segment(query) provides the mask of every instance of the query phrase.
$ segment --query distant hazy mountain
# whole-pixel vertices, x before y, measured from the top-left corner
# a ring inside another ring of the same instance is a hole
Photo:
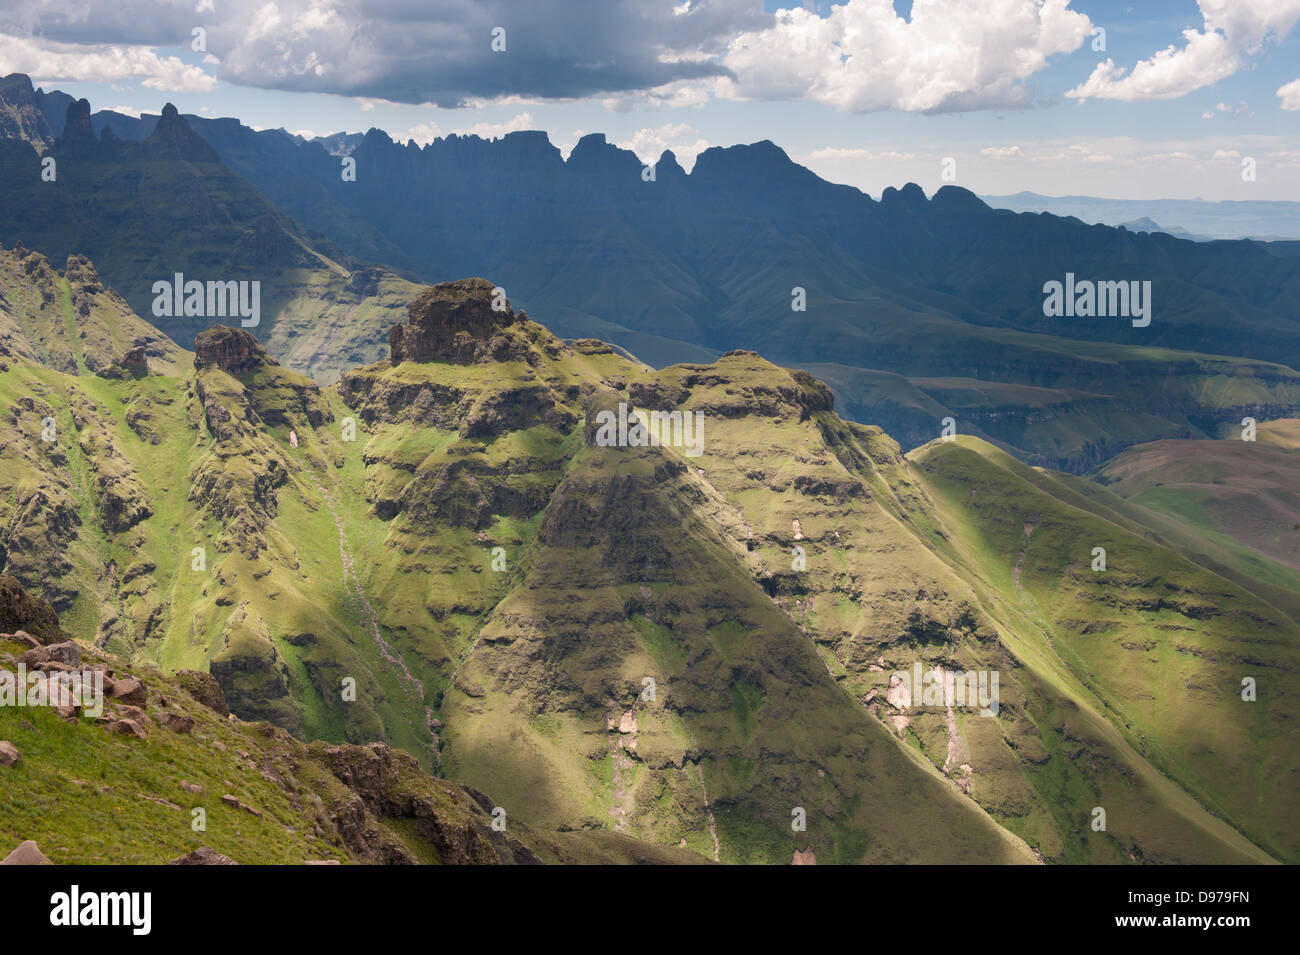
[[[1137,220],[1177,224],[1177,229],[1163,228],[1156,229],[1200,241],[1216,239],[1300,240],[1300,202],[1275,201],[1133,200],[1121,200],[1082,196],[1051,197],[1029,192],[1021,192],[1013,195],[986,195],[980,197],[992,207],[1019,212],[1047,212],[1061,216],[1073,216],[1085,222],[1119,226]]]

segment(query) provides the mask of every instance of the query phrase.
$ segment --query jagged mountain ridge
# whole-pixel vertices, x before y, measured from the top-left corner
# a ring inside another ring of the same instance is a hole
[[[94,130],[87,101],[71,101],[58,140],[43,152],[20,138],[0,138],[0,234],[8,247],[20,242],[60,261],[72,255],[86,255],[136,312],[183,346],[222,315],[154,314],[155,282],[183,280],[260,283],[260,314],[247,317],[253,329],[292,367],[310,371],[350,354],[353,361],[375,356],[394,320],[393,309],[405,309],[417,287],[389,269],[350,259],[319,234],[311,235],[264,198],[255,188],[222,164],[214,150],[169,106],[146,138],[136,142]],[[52,160],[53,181],[42,178]]]
[[[546,828],[605,828],[726,861],[786,861],[810,848],[823,861],[1032,861],[1030,845],[1050,861],[1263,861],[1294,856],[1282,822],[1295,796],[1276,772],[1291,757],[1284,725],[1296,624],[1253,589],[1181,564],[1176,549],[1123,536],[1111,559],[1136,546],[1169,566],[1168,576],[1122,574],[1109,591],[1081,589],[1076,570],[1019,560],[1024,520],[1065,539],[1087,539],[1075,501],[977,441],[959,445],[980,458],[999,507],[976,521],[946,488],[973,460],[944,452],[909,461],[880,429],[840,421],[825,385],[747,353],[655,371],[592,339],[566,344],[519,311],[493,309],[493,282],[468,280],[424,291],[391,341],[397,358],[350,371],[330,390],[278,365],[246,331],[216,327],[198,337],[195,355],[137,377],[72,376],[17,354],[0,378],[0,400],[18,414],[3,452],[6,548],[32,555],[19,578],[42,594],[61,594],[66,629],[137,661],[211,670],[241,717],[268,719],[308,738],[358,742],[383,738],[497,798],[516,817]],[[1179,661],[1231,739],[1245,715],[1229,706],[1235,646],[1247,639],[1269,648],[1263,675],[1281,689],[1263,708],[1267,730],[1250,771],[1210,781],[1165,712],[1142,706],[1131,680],[1153,647]],[[1000,670],[1004,697],[999,718],[886,703],[889,672],[913,666]],[[690,458],[681,447],[604,447],[595,440],[595,417],[623,405],[705,415],[704,454]],[[1058,588],[1076,601],[1121,599],[1133,618],[1112,631],[1115,657],[1094,655],[1077,611],[1049,596]],[[1087,814],[1097,803],[1113,807],[1110,833],[1090,833]],[[1204,632],[1195,646],[1169,636],[1172,624]],[[40,420],[57,419],[61,440],[42,442]],[[794,808],[806,810],[807,833],[789,828]],[[1272,800],[1265,814],[1252,807],[1265,782]],[[340,699],[345,677],[357,680],[356,702]],[[806,568],[792,567],[794,546],[805,549]],[[659,691],[642,701],[647,676]]]
[[[1083,472],[1132,444],[1164,437],[1214,437],[1225,422],[1300,414],[1300,340],[1294,304],[1300,261],[1251,242],[1196,244],[1059,218],[991,210],[966,190],[945,186],[929,199],[913,184],[873,200],[852,188],[825,183],[769,142],[704,151],[689,176],[669,153],[658,160],[654,182],[643,182],[641,161],[595,134],[583,138],[566,161],[541,132],[516,132],[493,142],[455,135],[423,147],[396,144],[377,129],[349,145],[357,180],[345,181],[335,143],[308,142],[279,130],[256,132],[235,121],[188,116],[184,120],[214,147],[224,163],[287,212],[359,259],[385,262],[433,282],[466,274],[492,274],[521,305],[543,310],[559,335],[610,340],[655,365],[706,360],[734,347],[749,347],[785,364],[807,367],[832,384],[847,416],[881,425],[909,448],[932,438],[944,417],[1036,464]],[[289,327],[256,332],[285,363],[329,383],[345,366],[379,357],[392,316],[368,306],[406,307],[415,290],[389,278],[377,299],[360,293],[361,312],[338,308],[315,330],[308,311],[286,306],[267,318]],[[1069,271],[1096,278],[1150,279],[1155,289],[1157,318],[1142,330],[1123,320],[1051,320],[1042,316],[1042,284]],[[152,136],[157,120],[99,112],[91,125],[125,139]],[[808,312],[790,311],[795,287],[807,291]],[[135,278],[100,264],[118,285]],[[46,93],[40,101],[54,112],[64,100]],[[184,345],[198,329],[170,329]],[[62,255],[62,245],[27,241]],[[142,311],[144,292],[126,295]]]

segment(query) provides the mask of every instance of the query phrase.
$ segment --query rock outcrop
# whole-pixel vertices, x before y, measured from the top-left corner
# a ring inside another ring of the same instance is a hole
[[[68,637],[61,628],[55,610],[43,600],[28,594],[18,580],[8,575],[0,575],[0,632],[10,633],[21,630],[35,637],[42,643],[60,643]]]
[[[239,865],[234,860],[208,847],[201,847],[193,851],[170,861],[167,865],[180,865],[184,866],[199,865]]]
[[[19,845],[2,860],[0,860],[0,865],[52,865],[51,861],[43,854],[35,841],[27,840]]]
[[[493,284],[480,277],[435,285],[423,292],[409,308],[409,323],[395,325],[389,336],[392,365],[406,361],[443,361],[465,365],[491,360],[500,361],[526,360],[528,350],[524,341],[502,332],[527,319],[525,312],[515,313],[502,293],[495,293]]]
[[[266,364],[274,364],[255,337],[241,329],[218,324],[205,329],[196,336],[194,344],[196,370],[201,370],[210,366],[215,366],[235,376],[255,370]]]
[[[163,108],[160,118],[152,134],[144,141],[154,159],[178,159],[190,162],[220,163],[220,159],[215,150],[200,136],[192,130],[173,104],[167,103]]]

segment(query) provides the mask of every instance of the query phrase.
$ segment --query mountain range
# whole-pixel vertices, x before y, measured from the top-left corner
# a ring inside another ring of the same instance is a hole
[[[0,189],[0,509],[0,668],[50,662],[70,642],[124,686],[108,718],[0,708],[0,735],[24,754],[5,773],[4,836],[61,846],[58,861],[95,861],[122,839],[104,820],[170,818],[195,782],[233,815],[200,846],[184,819],[131,850],[143,862],[207,848],[240,861],[544,861],[1257,863],[1300,860],[1294,719],[1300,607],[1294,515],[1296,259],[1251,241],[1203,243],[990,209],[965,190],[893,189],[877,200],[818,179],[769,142],[702,153],[689,176],[666,154],[649,182],[633,155],[589,136],[565,159],[538,133],[400,146],[378,131],[325,145],[164,111],[132,128],[6,77]],[[1153,281],[1153,323],[1046,320],[1041,286],[1067,274]],[[153,314],[153,283],[173,276],[264,283],[259,325]],[[54,781],[70,754],[108,787]],[[955,696],[958,676],[988,692],[974,703]],[[1260,418],[1258,441],[1239,441],[1242,415]],[[1251,522],[1249,496],[1264,493],[1273,509]]]
[[[139,314],[149,315],[152,281],[205,266],[230,279],[264,276],[264,315],[254,332],[285,365],[329,384],[349,364],[381,357],[385,332],[423,283],[490,274],[518,305],[548,315],[548,325],[564,337],[594,336],[621,346],[654,366],[705,360],[738,346],[813,372],[831,385],[847,417],[881,425],[909,448],[936,436],[945,418],[1030,462],[1081,473],[1130,445],[1157,438],[1212,438],[1244,418],[1296,415],[1300,336],[1296,303],[1300,262],[1283,243],[1193,242],[1060,218],[991,209],[966,190],[947,186],[928,199],[917,185],[886,190],[879,200],[817,178],[770,142],[704,151],[688,176],[670,153],[655,162],[653,182],[639,158],[594,134],[581,139],[566,160],[541,132],[516,132],[494,141],[454,135],[425,146],[395,143],[381,130],[324,144],[276,131],[255,131],[232,119],[95,113],[61,93],[26,96],[31,84],[9,76],[39,141],[67,134],[72,112],[88,175],[66,170],[57,189],[39,179],[38,144],[9,139],[3,232],[55,257],[88,254]],[[1124,318],[1047,318],[1043,286],[1069,274],[1088,280],[1152,282],[1153,319],[1140,329]],[[145,158],[160,139],[184,140],[195,156],[163,168]],[[200,324],[158,318],[159,327],[187,346]],[[159,221],[170,223],[175,240],[157,243]],[[164,197],[168,208],[148,209],[138,196]],[[112,235],[92,235],[91,223],[113,223]],[[355,162],[355,182],[345,178],[344,159]]]

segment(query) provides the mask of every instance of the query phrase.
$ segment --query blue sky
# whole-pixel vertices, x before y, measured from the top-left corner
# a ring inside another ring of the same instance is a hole
[[[878,194],[884,187],[914,180],[930,193],[941,185],[942,159],[956,159],[956,182],[981,193],[1035,192],[1133,198],[1300,199],[1300,0],[1071,0],[901,0],[850,0],[842,4],[714,0],[565,2],[334,0],[30,0],[19,9],[0,13],[0,72],[27,71],[39,84],[89,98],[93,107],[155,112],[169,100],[184,112],[237,117],[250,125],[313,134],[383,128],[398,139],[540,127],[566,152],[582,133],[601,132],[649,160],[671,147],[688,166],[704,147],[770,139],[822,176]],[[192,51],[192,29],[204,27],[206,52]],[[505,51],[491,50],[494,26],[505,28]],[[1255,180],[1243,179],[1241,162],[1254,159]],[[1105,50],[1095,50],[1097,27],[1105,29]]]

